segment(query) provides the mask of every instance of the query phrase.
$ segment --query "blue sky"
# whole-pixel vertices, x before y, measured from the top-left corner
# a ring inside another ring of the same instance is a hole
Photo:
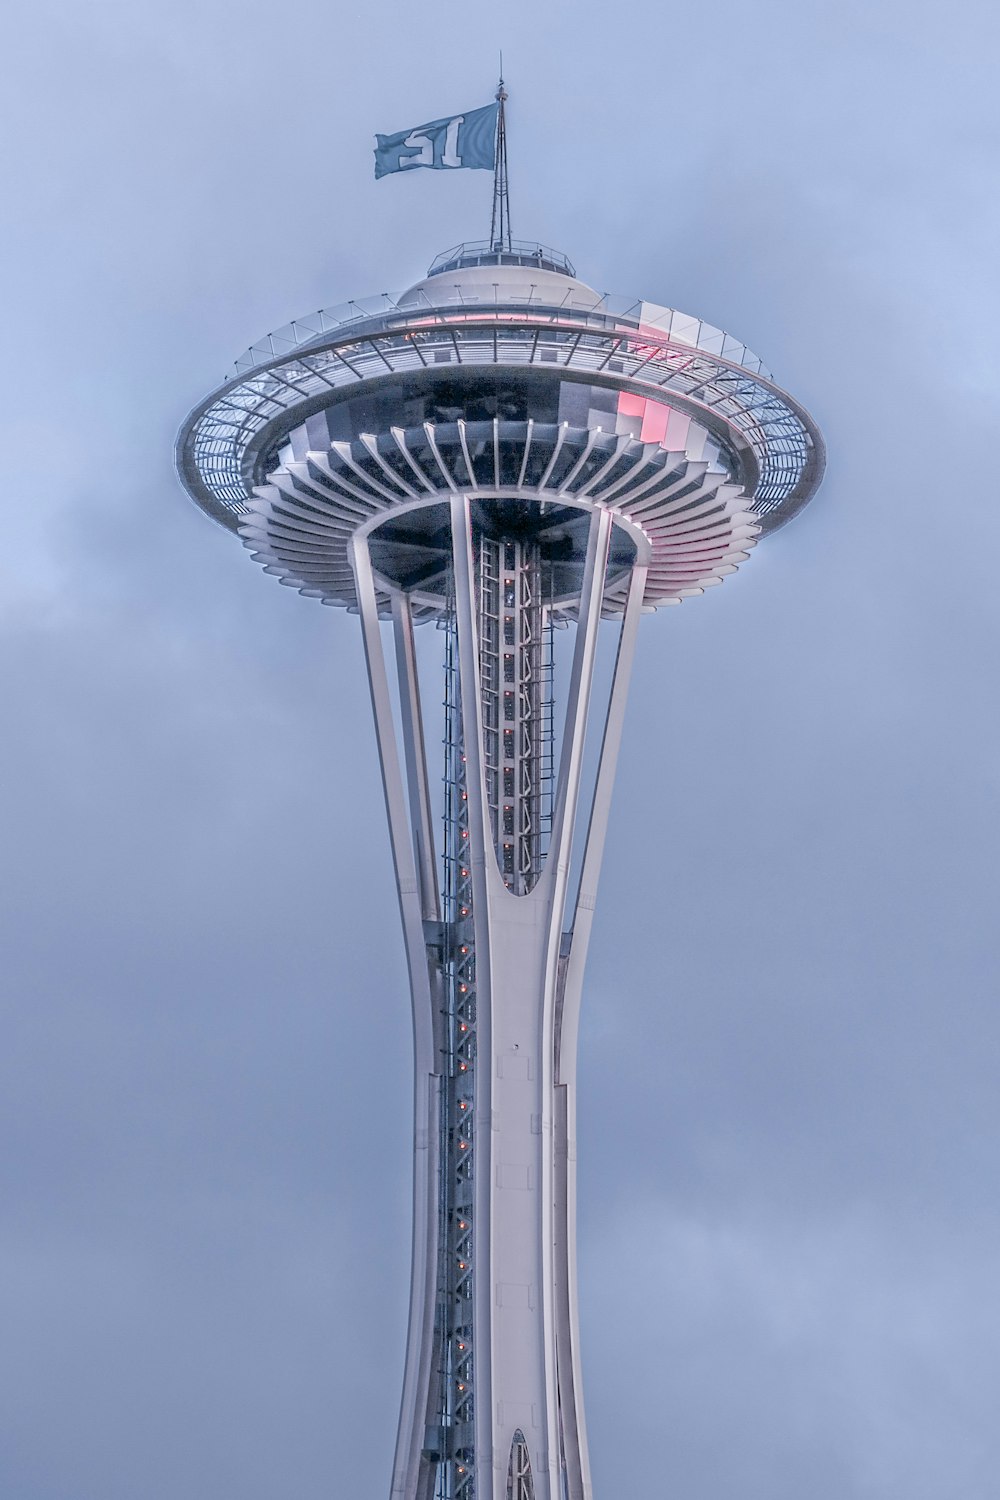
[[[371,136],[489,101],[501,44],[508,78],[513,232],[565,249],[589,283],[693,311],[745,339],[821,423],[831,459],[820,497],[720,590],[644,622],[592,953],[581,1043],[581,1289],[587,1406],[597,1498],[629,1492],[701,1500],[995,1500],[1000,1332],[997,1304],[997,641],[998,145],[996,8],[983,4],[563,4],[350,8],[332,3],[35,4],[8,19],[3,174],[5,545],[0,554],[0,629],[3,1005],[0,1493],[22,1500],[295,1500],[386,1494],[402,1361],[409,1237],[409,1028],[403,964],[356,622],[275,587],[183,497],[170,468],[177,424],[253,339],[299,313],[414,282],[441,248],[487,231],[490,179],[480,172],[372,180]]]

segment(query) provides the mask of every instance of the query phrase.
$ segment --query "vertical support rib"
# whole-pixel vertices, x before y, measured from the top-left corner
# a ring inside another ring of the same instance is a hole
[[[613,789],[647,573],[647,566],[635,565],[632,571],[620,635],[595,784],[576,904],[571,925],[572,938],[566,972],[561,1030],[561,1055],[575,1061],[579,1012],[579,1002],[609,819]]]
[[[582,772],[586,725],[590,702],[612,522],[611,513],[603,508],[596,508],[591,516],[578,625],[564,727],[551,842],[548,859],[555,867],[555,880],[564,886],[567,878]]]
[[[430,968],[424,939],[422,904],[399,756],[369,552],[364,537],[353,540],[352,555],[389,830],[403,929],[411,992],[415,1059],[413,1225],[410,1308],[402,1400],[391,1494],[409,1500],[429,1500],[430,1465],[421,1459],[427,1418],[433,1345],[437,1249],[436,1190],[438,1171],[438,1079],[435,1075],[434,1024]],[[411,741],[410,754],[415,757],[416,746]]]
[[[455,614],[459,662],[459,683],[468,804],[469,865],[472,875],[474,943],[476,956],[478,1053],[474,1085],[475,1151],[473,1197],[476,1232],[473,1302],[476,1336],[473,1353],[475,1401],[475,1493],[478,1500],[493,1500],[493,1389],[491,1347],[493,1277],[491,1261],[492,1084],[492,966],[490,960],[491,926],[487,861],[493,859],[493,841],[489,826],[483,747],[483,724],[474,558],[470,501],[458,494],[450,501]]]
[[[545,1188],[547,1242],[551,1247],[549,1313],[556,1366],[555,1373],[559,1419],[558,1440],[566,1477],[566,1500],[585,1500],[589,1493],[585,1432],[578,1377],[574,1378],[572,1359],[572,1316],[576,1305],[575,1266],[575,1220],[568,1216],[565,1096],[556,1086],[560,950],[572,847],[581,784],[587,721],[589,713],[612,522],[611,513],[603,508],[592,513],[563,738],[548,872],[552,885],[546,953],[546,1088],[552,1103],[552,1145]]]
[[[396,590],[391,594],[404,751],[417,872],[423,917],[428,920],[440,920],[440,910],[433,828],[416,659],[412,613],[409,598],[402,591]]]
[[[389,683],[381,637],[370,558],[365,540],[361,538],[353,542],[353,560],[372,706],[375,723],[391,847],[412,984],[418,982],[418,976],[425,968],[421,905],[411,830],[408,819],[407,800],[400,766]]]
[[[647,567],[636,565],[632,571],[606,716],[569,949],[561,979],[555,1060],[555,1290],[557,1310],[559,1384],[568,1500],[591,1500],[592,1490],[581,1394],[576,1238],[576,1060],[582,981],[593,916],[638,625],[646,581]]]

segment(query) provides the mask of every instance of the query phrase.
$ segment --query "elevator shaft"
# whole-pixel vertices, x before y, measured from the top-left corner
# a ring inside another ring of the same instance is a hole
[[[541,554],[539,543],[516,538],[480,536],[478,542],[479,653],[487,803],[499,868],[507,888],[519,896],[531,890],[541,871],[551,819],[552,729],[551,675],[552,669],[551,628],[544,606]]]

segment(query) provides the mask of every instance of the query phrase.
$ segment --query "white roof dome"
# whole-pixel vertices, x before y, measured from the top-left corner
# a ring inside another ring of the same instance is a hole
[[[448,305],[467,300],[476,303],[538,303],[548,306],[564,306],[584,310],[594,309],[602,300],[602,295],[576,277],[574,268],[565,256],[540,245],[516,242],[511,250],[494,250],[487,244],[466,244],[445,252],[433,263],[427,276],[404,292],[396,301],[400,308]]]

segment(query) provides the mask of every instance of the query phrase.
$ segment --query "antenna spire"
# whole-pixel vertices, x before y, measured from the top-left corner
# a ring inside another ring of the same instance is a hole
[[[495,158],[493,200],[490,241],[493,252],[511,251],[511,239],[505,117],[505,104],[508,96],[504,86],[502,56],[502,51],[500,57],[500,74],[496,98],[499,103]]]

